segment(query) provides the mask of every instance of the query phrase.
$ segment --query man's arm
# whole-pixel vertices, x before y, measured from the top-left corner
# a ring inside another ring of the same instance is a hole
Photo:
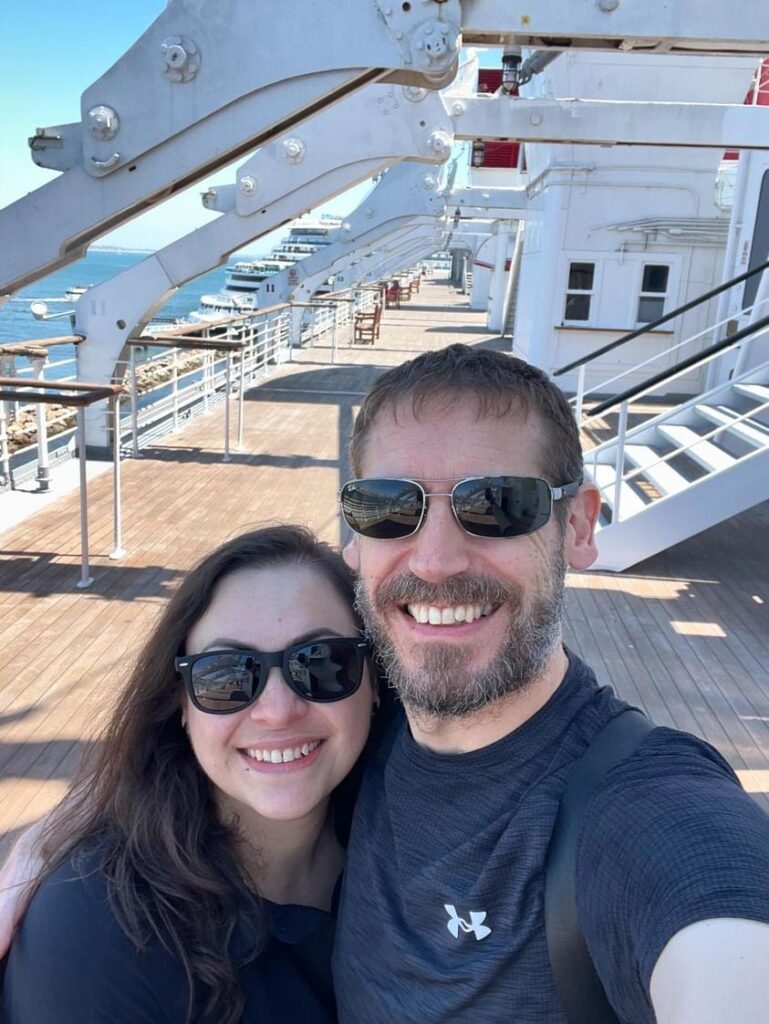
[[[32,885],[41,867],[37,849],[40,835],[47,821],[47,817],[29,827],[16,841],[7,859],[0,869],[0,959],[7,953],[16,928],[28,906]]]
[[[651,977],[650,994],[658,1024],[766,1024],[769,1004],[769,924],[744,919],[719,918],[700,921],[680,930],[666,945],[658,959]]]

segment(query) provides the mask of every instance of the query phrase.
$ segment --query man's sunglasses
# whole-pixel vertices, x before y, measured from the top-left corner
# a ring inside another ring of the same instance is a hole
[[[193,705],[200,711],[215,714],[227,714],[241,711],[253,703],[263,691],[271,668],[280,667],[284,679],[293,692],[305,700],[320,703],[336,702],[350,696],[359,688],[363,674],[368,646],[361,638],[327,637],[295,644],[276,652],[230,649],[180,656],[175,659],[176,670],[181,676]]]
[[[449,496],[454,517],[464,531],[474,536],[492,538],[509,538],[530,534],[543,527],[549,521],[555,501],[576,495],[580,486],[580,481],[554,487],[543,479],[534,477],[486,476],[461,480],[448,492],[427,492],[419,482],[410,479],[388,478],[352,479],[342,487],[340,494],[341,508],[345,520],[352,530],[365,537],[380,539],[401,539],[417,532],[425,519],[428,498]]]

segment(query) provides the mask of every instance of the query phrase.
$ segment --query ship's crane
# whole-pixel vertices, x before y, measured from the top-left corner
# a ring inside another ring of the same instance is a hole
[[[405,161],[389,171],[337,232],[333,242],[291,267],[263,281],[256,290],[264,305],[280,302],[308,301],[328,278],[333,276],[336,288],[350,288],[358,281],[351,269],[376,251],[388,250],[398,240],[409,241],[417,229],[427,226],[437,237],[450,231],[450,220],[457,211],[464,220],[483,218],[514,219],[525,217],[528,201],[526,189],[504,188],[495,189],[461,188],[448,192],[438,187],[434,176],[418,165]]]
[[[750,0],[679,0],[676,4],[638,0],[541,0],[534,5],[517,0],[316,0],[294,0],[288,9],[282,0],[172,0],[155,21],[117,63],[83,93],[79,122],[39,129],[31,141],[34,161],[62,175],[0,212],[0,300],[26,284],[82,256],[89,242],[297,125],[365,85],[384,80],[416,88],[439,89],[454,77],[461,42],[550,49],[612,49],[621,51],[763,55],[769,48],[769,6]],[[313,39],[313,46],[296,45],[299,38]]]
[[[348,97],[303,125],[301,132],[291,131],[262,147],[236,170],[236,183],[203,193],[204,206],[222,215],[84,293],[75,308],[76,331],[86,337],[78,352],[78,375],[89,380],[110,380],[127,338],[138,333],[176,287],[224,263],[229,254],[328,199],[407,157],[427,175],[431,165],[446,162],[452,149],[451,121],[437,93],[420,90],[414,95],[397,85],[372,85]],[[344,145],[339,148],[339,132],[344,125]]]

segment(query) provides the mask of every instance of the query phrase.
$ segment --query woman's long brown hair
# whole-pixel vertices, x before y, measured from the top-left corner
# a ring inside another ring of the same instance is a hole
[[[266,936],[259,898],[244,881],[235,852],[238,840],[234,828],[217,820],[210,782],[199,767],[181,723],[183,688],[175,672],[174,658],[183,651],[191,628],[207,610],[218,582],[237,569],[299,564],[314,568],[331,583],[352,612],[353,581],[340,555],[301,526],[275,526],[248,532],[229,541],[207,556],[188,574],[174,594],[139,657],[100,742],[83,763],[68,794],[43,834],[41,880],[80,849],[96,848],[107,883],[112,907],[125,933],[139,948],[156,939],[183,964],[189,985],[188,1020],[235,1024],[243,1013],[243,997],[228,947],[239,917],[245,913],[256,938],[249,960],[258,955]]]

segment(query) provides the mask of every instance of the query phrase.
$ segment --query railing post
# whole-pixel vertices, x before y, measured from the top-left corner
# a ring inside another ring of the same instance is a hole
[[[40,492],[47,492],[50,488],[50,470],[46,408],[43,403],[36,403],[36,412],[38,459],[37,478]],[[45,357],[31,359],[36,379],[42,380],[44,376]]]
[[[225,378],[224,409],[224,447],[223,462],[230,462],[230,400],[231,378],[232,355],[229,350],[226,355],[226,374]]]
[[[628,404],[626,400],[620,406],[615,467],[615,484],[612,522],[620,522],[621,510],[622,483],[624,472],[624,459],[628,409]]]
[[[77,442],[79,462],[79,491],[80,513],[81,555],[81,577],[76,585],[78,589],[86,589],[92,585],[93,581],[89,571],[89,557],[87,479],[86,439],[85,422],[85,408],[81,405],[77,410]]]
[[[179,427],[178,392],[178,351],[175,347],[172,351],[172,396],[173,418],[173,430],[177,431]]]
[[[130,345],[130,354],[131,390],[130,392],[131,410],[132,440],[132,448],[134,457],[139,457],[139,428],[138,419],[139,415],[138,404],[138,384],[137,367],[136,346]]]
[[[213,353],[209,350],[204,350],[203,379],[203,411],[206,415],[210,410],[210,388],[211,366],[211,361]]]
[[[2,484],[3,488],[12,488],[12,483],[8,440],[6,402],[3,399],[0,403],[0,472],[2,475]]]
[[[332,308],[333,312],[332,329],[332,364],[336,364],[337,360],[337,316],[338,308],[336,303],[334,303]]]
[[[118,560],[126,554],[122,544],[122,519],[121,496],[121,442],[120,409],[121,394],[117,393],[112,400],[113,422],[113,549],[109,556],[110,560]]]
[[[237,450],[241,451],[243,447],[244,415],[245,372],[245,346],[240,353],[240,387],[238,399],[238,429]]]
[[[582,364],[579,369],[575,410],[575,416],[578,427],[581,425],[582,417],[584,393],[585,377],[585,364]]]

